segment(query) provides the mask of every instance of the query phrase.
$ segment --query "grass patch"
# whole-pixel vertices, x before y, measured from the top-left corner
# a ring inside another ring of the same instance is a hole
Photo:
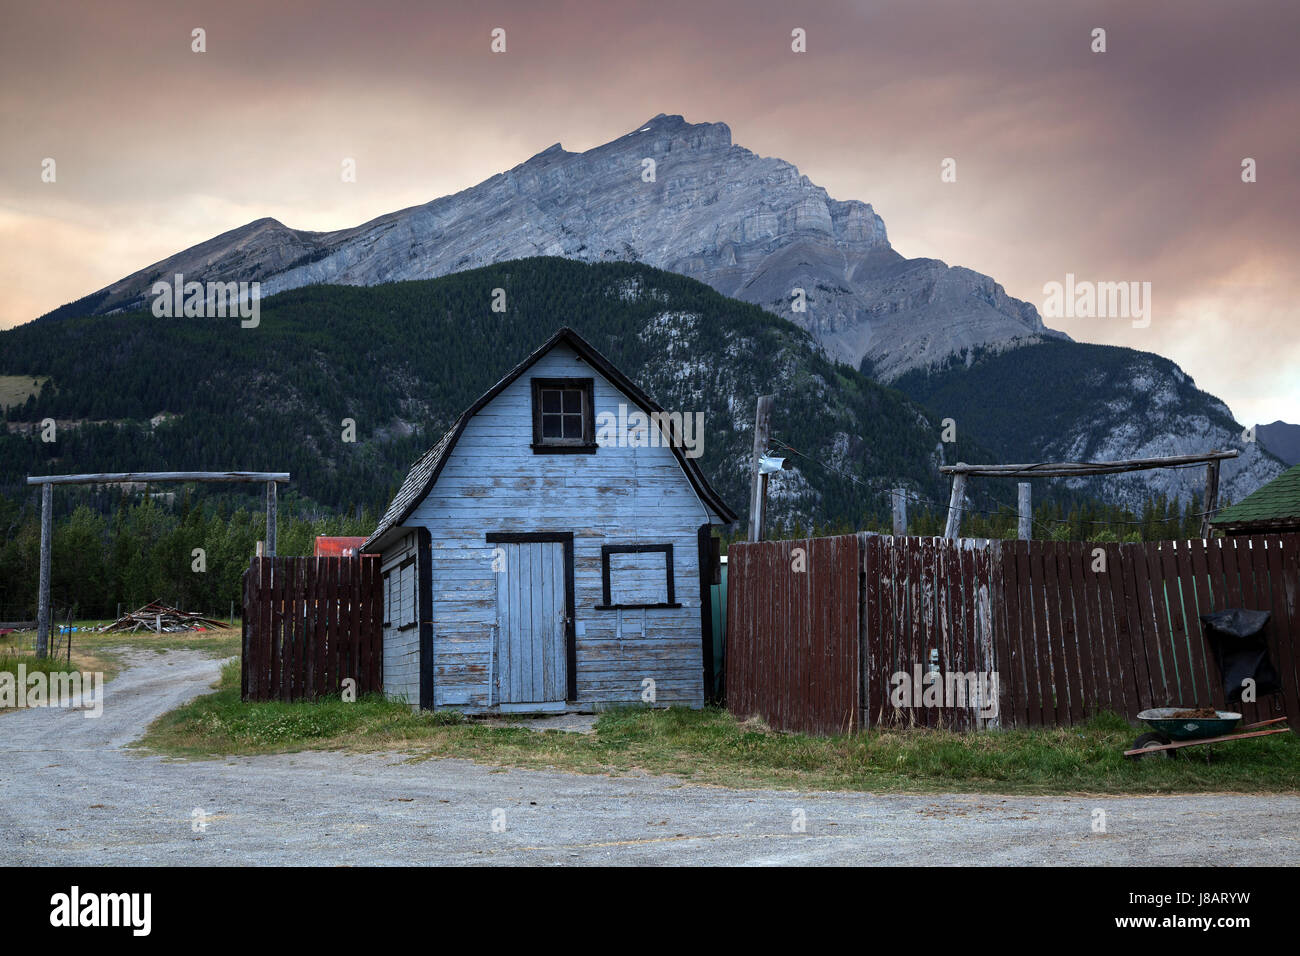
[[[746,787],[873,791],[979,791],[1005,793],[1059,793],[1300,792],[1300,740],[1291,734],[1198,748],[1173,759],[1126,760],[1122,755],[1138,732],[1121,718],[1106,714],[1081,727],[959,733],[933,730],[881,731],[827,738],[774,733],[755,720],[742,722],[722,710],[628,708],[602,714],[592,735],[487,725],[452,712],[416,713],[402,703],[372,696],[351,704],[336,700],[297,704],[240,702],[238,662],[225,664],[217,690],[157,719],[139,745],[170,755],[193,757],[283,752],[307,749],[398,750],[418,758],[457,757],[494,765],[619,775],[642,772],[676,775],[696,783]]]
[[[102,653],[77,652],[75,646],[70,664],[65,656],[53,657],[37,657],[33,654],[20,653],[0,648],[0,674],[10,674],[17,683],[20,665],[24,667],[23,675],[25,679],[38,672],[47,675],[72,671],[103,674],[103,681],[107,682],[119,672],[120,666],[116,656]],[[16,712],[19,707],[0,707],[0,715]]]
[[[44,385],[48,380],[48,376],[36,375],[0,375],[0,407],[21,405],[26,402],[29,396],[38,395]]]
[[[195,650],[205,652],[209,657],[221,658],[237,655],[241,652],[241,631],[238,621],[233,628],[214,629],[202,632],[151,633],[142,631],[133,634],[124,632],[96,633],[88,629],[108,624],[112,621],[85,620],[72,622],[79,630],[71,635],[73,660],[75,664],[79,653],[94,657],[106,657],[105,651],[124,649],[145,649],[163,653],[170,650]],[[36,631],[18,631],[0,638],[0,654],[34,655]],[[69,635],[51,632],[50,641],[63,643]]]

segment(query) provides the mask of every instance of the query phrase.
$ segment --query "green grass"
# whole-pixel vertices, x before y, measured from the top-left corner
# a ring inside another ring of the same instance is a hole
[[[26,402],[28,397],[39,393],[44,384],[48,380],[48,376],[34,375],[0,375],[0,408],[8,406],[21,405]]]
[[[0,673],[7,673],[17,676],[19,664],[25,665],[25,673],[29,675],[39,672],[48,675],[52,673],[65,671],[69,666],[65,658],[39,657],[0,652]]]
[[[602,714],[592,735],[492,725],[451,712],[416,713],[403,704],[373,696],[351,704],[336,700],[313,703],[244,703],[239,700],[238,662],[226,663],[217,690],[159,718],[138,745],[174,756],[197,757],[320,749],[402,751],[417,759],[457,757],[495,765],[614,775],[642,772],[676,775],[697,783],[749,787],[876,791],[978,791],[1004,793],[1057,793],[1300,792],[1300,740],[1291,734],[1191,749],[1172,759],[1127,760],[1121,755],[1138,733],[1121,718],[1106,714],[1081,727],[958,733],[931,730],[879,731],[828,738],[773,733],[755,721],[742,722],[722,710],[628,708]]]

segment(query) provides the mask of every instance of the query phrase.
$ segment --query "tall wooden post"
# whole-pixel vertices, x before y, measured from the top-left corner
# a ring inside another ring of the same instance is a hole
[[[894,488],[893,493],[893,535],[897,537],[906,536],[907,530],[906,488]]]
[[[277,516],[277,495],[276,482],[269,480],[266,484],[267,497],[266,502],[266,555],[271,556],[276,556]]]
[[[944,537],[953,541],[959,537],[963,506],[965,494],[966,474],[957,472],[953,477],[953,483]]]
[[[765,454],[770,434],[770,423],[774,397],[773,395],[758,396],[757,403],[753,451],[752,474],[748,541],[755,542],[762,540],[764,519],[766,483],[760,474],[760,459]]]
[[[50,592],[52,537],[52,484],[46,481],[42,486],[41,535],[40,544],[36,656],[42,658],[48,655],[51,621]]]
[[[1018,539],[1027,541],[1032,539],[1032,507],[1031,486],[1030,482],[1019,482],[1018,487]]]
[[[1216,459],[1206,464],[1206,482],[1200,536],[1204,539],[1208,539],[1211,532],[1210,522],[1217,508],[1220,461]]]

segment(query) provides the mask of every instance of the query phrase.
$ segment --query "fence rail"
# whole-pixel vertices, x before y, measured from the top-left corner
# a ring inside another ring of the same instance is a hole
[[[1270,655],[1281,676],[1282,695],[1233,707],[1251,721],[1286,713],[1300,730],[1300,534],[1121,544],[962,540],[861,535],[838,538],[733,545],[729,552],[730,582],[727,646],[729,707],[738,714],[759,713],[780,729],[832,732],[826,701],[842,708],[857,700],[855,725],[902,724],[960,728],[1077,724],[1106,709],[1133,719],[1143,709],[1168,705],[1225,707],[1222,683],[1198,616],[1231,606],[1268,610]],[[859,603],[858,648],[847,649],[843,632],[819,632],[817,609],[803,609],[803,600],[825,600],[833,610],[853,601]],[[797,547],[817,556],[800,578],[787,559]],[[844,687],[843,669],[856,663],[861,673],[855,690]],[[744,613],[745,621],[733,628],[733,612]]]
[[[357,694],[382,691],[382,586],[377,561],[359,558],[289,557],[256,557],[244,575],[243,651],[240,694],[244,700],[306,700],[342,692],[344,679],[355,679]]]

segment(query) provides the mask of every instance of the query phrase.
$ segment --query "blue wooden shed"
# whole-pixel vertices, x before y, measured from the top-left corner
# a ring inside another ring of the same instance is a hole
[[[715,577],[711,527],[733,523],[737,516],[708,485],[692,452],[658,405],[572,329],[562,328],[469,407],[435,446],[416,462],[362,551],[379,555],[384,581],[384,690],[422,708],[452,708],[471,713],[597,710],[613,705],[640,702],[701,706],[713,684],[713,612],[709,588]],[[633,435],[636,410],[664,424]]]

